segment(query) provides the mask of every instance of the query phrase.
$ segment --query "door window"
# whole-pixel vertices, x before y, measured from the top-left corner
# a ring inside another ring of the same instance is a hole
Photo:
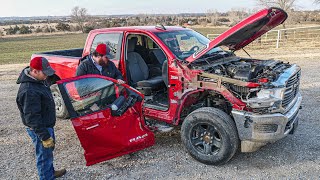
[[[96,49],[97,45],[103,43],[107,45],[110,49],[110,56],[107,57],[110,59],[114,59],[119,60],[120,58],[120,50],[121,48],[118,49],[119,46],[120,48],[122,34],[120,33],[111,33],[107,34],[98,34],[94,39],[91,48],[91,52],[92,52]]]
[[[109,107],[116,99],[115,87],[113,82],[104,79],[98,78],[84,78],[86,79],[81,79],[71,82],[64,84],[67,94],[71,102],[73,108],[77,115],[77,116],[81,116],[85,114],[91,113]]]

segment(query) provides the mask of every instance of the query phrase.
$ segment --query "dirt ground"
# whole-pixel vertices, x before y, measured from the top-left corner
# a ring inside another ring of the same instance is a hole
[[[319,50],[307,50],[303,51],[288,49],[279,49],[266,53],[254,50],[253,57],[279,59],[299,64],[302,68],[301,90],[303,97],[303,108],[299,116],[300,120],[298,129],[295,134],[272,144],[266,146],[256,152],[243,154],[239,153],[226,165],[216,167],[202,164],[191,158],[185,151],[181,143],[179,129],[169,133],[156,135],[156,145],[128,156],[121,157],[91,166],[86,168],[82,149],[70,121],[58,119],[55,128],[57,143],[55,151],[55,165],[56,169],[63,167],[67,169],[67,174],[61,179],[187,179],[320,179],[320,105],[320,55]],[[0,100],[0,179],[37,179],[36,169],[33,146],[20,119],[15,100],[18,86],[15,82],[17,77],[24,65],[2,65],[0,69]]]

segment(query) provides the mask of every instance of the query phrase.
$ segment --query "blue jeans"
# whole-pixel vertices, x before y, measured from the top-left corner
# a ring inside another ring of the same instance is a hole
[[[53,157],[53,152],[54,148],[44,148],[42,144],[41,139],[37,136],[35,132],[29,128],[26,128],[27,131],[33,142],[35,148],[36,160],[37,167],[40,180],[50,180],[55,179],[54,176]],[[52,128],[47,128],[52,138],[55,140],[54,129]]]

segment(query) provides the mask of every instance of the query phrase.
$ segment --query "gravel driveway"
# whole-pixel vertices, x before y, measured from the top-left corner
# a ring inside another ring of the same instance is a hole
[[[62,179],[182,179],[296,179],[320,179],[320,105],[320,52],[316,51],[303,52],[282,49],[281,51],[268,52],[268,54],[257,56],[261,58],[271,58],[284,60],[299,64],[302,68],[301,90],[303,97],[303,108],[299,116],[300,120],[299,127],[295,134],[272,144],[266,146],[256,152],[244,154],[238,153],[228,164],[218,167],[205,165],[194,160],[186,153],[181,143],[179,129],[169,133],[156,135],[156,145],[148,149],[91,166],[86,168],[82,149],[70,121],[57,119],[56,130],[57,143],[55,151],[55,164],[57,169],[63,167],[67,169],[67,173]],[[24,65],[2,65],[0,69],[0,96],[1,100],[0,111],[0,179],[37,179],[33,145],[23,126],[15,103],[15,99],[18,87],[15,83],[17,77]]]

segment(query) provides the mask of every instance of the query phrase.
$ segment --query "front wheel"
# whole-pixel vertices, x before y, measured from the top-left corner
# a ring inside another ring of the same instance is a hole
[[[206,164],[215,165],[219,165],[223,164],[227,162],[233,157],[237,150],[239,146],[239,140],[237,130],[234,122],[231,117],[221,110],[215,108],[209,107],[204,107],[194,111],[187,116],[182,125],[181,130],[181,137],[182,141],[188,152],[192,157],[201,162]]]
[[[69,114],[66,107],[57,84],[54,84],[50,86],[51,91],[55,104],[56,113],[56,117],[64,119],[67,119],[69,116]]]

